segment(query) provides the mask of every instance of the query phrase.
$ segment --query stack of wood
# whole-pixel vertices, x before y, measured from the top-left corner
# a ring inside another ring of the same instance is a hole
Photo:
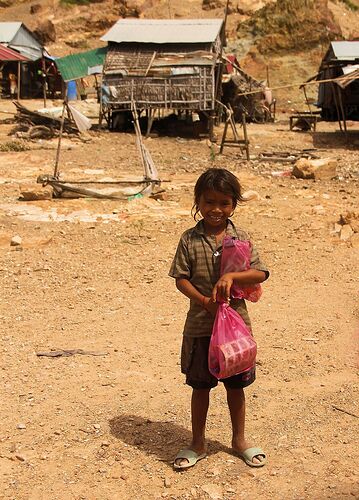
[[[45,138],[50,138],[56,135],[56,131],[60,130],[61,126],[61,119],[45,115],[35,111],[30,110],[15,100],[14,104],[16,107],[17,112],[14,118],[19,125],[14,132],[19,132],[27,134],[30,139],[42,137]],[[71,134],[78,134],[78,130],[74,124],[67,118],[64,119],[64,131]]]

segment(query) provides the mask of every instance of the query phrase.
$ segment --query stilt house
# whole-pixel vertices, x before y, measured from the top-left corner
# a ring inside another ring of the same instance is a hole
[[[131,109],[131,104],[135,103],[136,107],[149,112],[159,109],[203,112],[209,115],[214,111],[219,92],[221,51],[224,39],[223,20],[219,19],[120,19],[101,39],[109,43],[103,71],[103,101],[108,114],[107,118],[110,124],[114,113]]]
[[[352,120],[359,121],[359,41],[333,41],[331,44],[321,64],[318,75],[316,77],[317,80],[330,80],[334,79],[334,81],[319,84],[318,99],[318,105],[321,109],[321,115],[323,119],[328,121],[343,120],[341,121]]]

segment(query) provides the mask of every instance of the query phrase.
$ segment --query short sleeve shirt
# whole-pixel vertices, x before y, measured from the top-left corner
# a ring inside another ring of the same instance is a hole
[[[195,288],[205,296],[210,296],[214,286],[220,278],[220,272],[222,245],[216,245],[215,237],[207,236],[205,232],[203,221],[199,221],[196,226],[184,232],[181,237],[168,275],[174,278],[187,278]],[[214,318],[205,308],[190,299],[190,306],[185,322],[183,335],[193,337],[211,336]],[[247,325],[251,327],[246,305],[244,299],[232,299],[230,305],[240,314]],[[226,234],[241,240],[250,240],[247,233],[235,227],[233,223],[229,220],[227,225]],[[267,269],[260,259],[257,251],[252,244],[250,267],[268,273]]]

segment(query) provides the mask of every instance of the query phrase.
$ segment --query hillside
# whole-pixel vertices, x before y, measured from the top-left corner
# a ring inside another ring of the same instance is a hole
[[[271,87],[294,82],[302,82],[314,74],[330,40],[337,39],[351,39],[359,37],[359,0],[332,1],[324,0],[279,0],[275,2],[242,0],[229,2],[229,11],[227,23],[227,50],[235,53],[246,71],[258,79],[265,79],[268,73]],[[141,1],[121,0],[40,0],[36,1],[0,0],[0,19],[10,21],[21,20],[30,28],[44,33],[46,45],[52,54],[59,56],[96,47],[102,44],[100,38],[119,17],[165,18],[170,17],[198,18],[223,17],[225,0],[145,0]],[[281,107],[301,106],[303,99],[301,92],[295,88],[275,93]],[[308,93],[314,97],[317,89],[313,87]]]

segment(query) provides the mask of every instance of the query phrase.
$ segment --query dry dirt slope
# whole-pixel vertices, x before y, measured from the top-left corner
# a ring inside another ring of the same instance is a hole
[[[255,189],[263,198],[239,208],[234,221],[250,231],[272,273],[262,301],[250,307],[259,349],[258,381],[248,389],[248,436],[268,452],[269,464],[261,470],[251,470],[230,453],[229,420],[223,387],[213,392],[208,425],[209,457],[184,475],[173,472],[170,463],[176,451],[190,439],[189,393],[179,372],[178,359],[182,328],[187,302],[175,289],[167,273],[180,233],[192,224],[189,214],[193,184],[200,171],[213,163],[206,142],[158,138],[147,142],[162,176],[168,178],[169,200],[163,203],[147,200],[125,202],[85,200],[24,203],[17,202],[19,179],[34,179],[39,171],[49,171],[55,154],[47,149],[21,153],[1,153],[0,216],[1,361],[0,498],[21,500],[76,499],[226,499],[254,498],[339,500],[358,497],[358,347],[358,249],[331,232],[341,213],[358,208],[357,153],[334,142],[322,154],[339,158],[341,181],[317,182],[273,177],[264,173],[282,167],[274,164],[240,163],[230,150],[214,161],[236,172],[246,189]],[[90,143],[63,151],[62,168],[70,178],[85,178],[87,169],[98,169],[90,175],[113,176],[130,171],[140,174],[132,135],[103,133]],[[310,135],[278,131],[278,125],[248,127],[254,151],[314,146]],[[59,348],[80,348],[107,355],[40,358],[34,353]],[[9,245],[11,236],[18,233],[24,240],[20,251]],[[115,219],[105,224],[102,217],[107,214]],[[50,215],[52,222],[40,220]],[[56,222],[61,214],[66,220]]]
[[[359,20],[358,0],[335,1],[317,0],[279,0],[275,2],[242,0],[231,2],[227,24],[227,52],[235,52],[244,69],[256,78],[264,81],[267,77],[267,66],[269,70],[270,83],[273,88],[298,81],[298,86],[292,89],[279,90],[275,93],[279,108],[290,109],[294,106],[299,109],[305,105],[303,94],[299,89],[299,85],[315,74],[331,39],[354,39],[359,36],[358,28]],[[49,0],[30,1],[0,0],[0,18],[5,21],[23,21],[31,29],[36,29],[44,22],[49,20],[53,23],[56,34],[56,41],[46,43],[51,54],[55,56],[61,56],[90,49],[102,45],[100,38],[116,21],[120,15],[133,15],[137,12],[143,18],[166,18],[170,17],[197,18],[210,17],[223,18],[225,1],[208,2],[212,8],[203,10],[201,0],[122,1],[117,3],[110,0],[83,4],[69,1]],[[30,14],[30,7],[36,3],[42,8],[34,14]],[[310,97],[316,98],[316,88],[309,88]]]

